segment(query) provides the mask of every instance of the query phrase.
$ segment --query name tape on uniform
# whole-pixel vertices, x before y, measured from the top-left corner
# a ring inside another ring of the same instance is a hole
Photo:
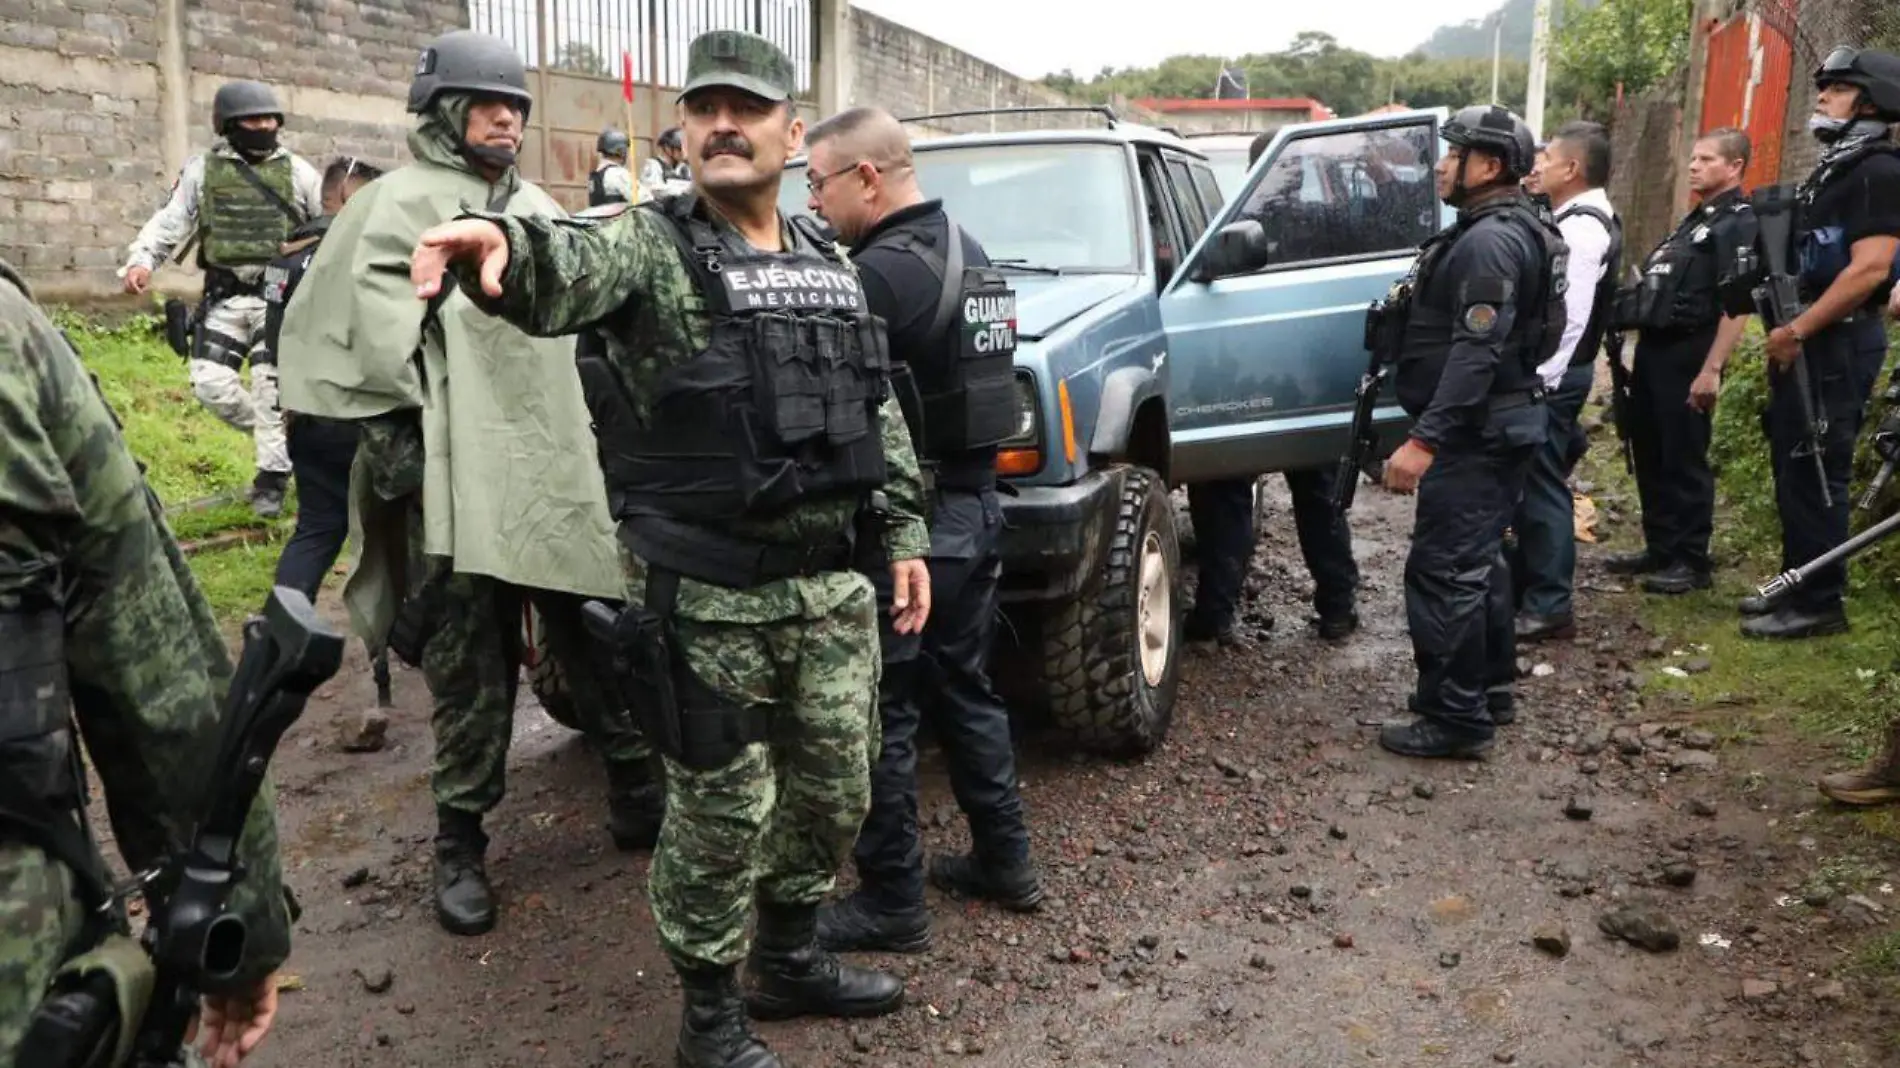
[[[1016,299],[1013,291],[966,296],[962,303],[962,316],[966,332],[976,355],[1014,350],[1016,340]]]
[[[825,310],[862,311],[863,303],[859,281],[851,271],[821,264],[805,263],[796,265],[774,264],[727,264],[720,274],[730,307],[735,311],[782,309],[789,310]]]

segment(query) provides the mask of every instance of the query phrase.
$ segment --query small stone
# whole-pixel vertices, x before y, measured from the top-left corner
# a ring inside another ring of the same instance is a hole
[[[1311,898],[1312,894],[1312,889],[1308,886],[1301,884],[1297,884],[1289,888],[1290,895],[1296,899],[1307,900]]]
[[[943,1048],[944,1053],[955,1056],[963,1056],[966,1052],[965,1044],[961,1039],[953,1037],[945,1042]]]
[[[1568,801],[1563,811],[1567,818],[1577,821],[1586,821],[1591,819],[1594,813],[1593,803],[1588,798],[1573,795]]]
[[[1826,887],[1815,887],[1805,891],[1803,895],[1803,902],[1811,908],[1826,908],[1833,898],[1832,890]]]
[[[397,1003],[395,1008],[398,1014],[407,1016],[412,1015],[416,1012],[416,1007],[414,1003],[407,1002]]]
[[[1159,947],[1160,937],[1152,933],[1145,933],[1138,937],[1137,943],[1142,949],[1153,950]]]
[[[376,752],[385,747],[389,718],[379,710],[371,709],[352,717],[345,718],[338,726],[338,742],[341,749],[347,752],[358,753]]]
[[[1515,1052],[1507,1050],[1498,1050],[1491,1056],[1495,1063],[1508,1065],[1516,1062],[1517,1056]]]
[[[1829,1002],[1838,1002],[1844,1000],[1846,996],[1846,989],[1843,983],[1837,980],[1832,980],[1816,986],[1813,991],[1813,997],[1817,1000]]]
[[[1694,883],[1698,874],[1698,869],[1692,861],[1684,860],[1665,862],[1662,868],[1662,882],[1674,887],[1688,887]]]
[[[1712,818],[1718,814],[1718,807],[1716,803],[1704,798],[1695,798],[1690,801],[1689,807],[1692,814],[1699,817]]]
[[[1435,788],[1433,783],[1422,781],[1414,784],[1412,791],[1414,796],[1423,800],[1432,800],[1435,796]]]
[[[1757,1001],[1765,999],[1778,992],[1779,988],[1777,983],[1761,979],[1744,979],[1741,986],[1742,998],[1749,1001]]]
[[[1260,971],[1268,971],[1272,970],[1272,966],[1265,955],[1261,953],[1254,953],[1249,960],[1249,965],[1252,969]]]
[[[1438,962],[1441,968],[1450,969],[1458,967],[1461,962],[1461,953],[1454,951],[1446,951],[1439,954]]]
[[[396,922],[402,920],[405,914],[404,909],[400,906],[393,906],[380,913],[383,919],[390,922]]]
[[[1558,958],[1564,958],[1569,952],[1572,944],[1569,932],[1562,925],[1555,923],[1546,923],[1537,927],[1532,934],[1532,942],[1535,948]]]
[[[1067,956],[1067,960],[1072,963],[1088,963],[1092,958],[1092,954],[1086,947],[1077,946],[1069,949]]]
[[[389,967],[379,966],[360,967],[353,969],[353,973],[361,982],[365,990],[372,994],[382,994],[388,991],[393,984],[393,972]]]
[[[1342,841],[1348,839],[1348,832],[1343,828],[1337,825],[1331,825],[1328,830],[1328,835],[1335,840]]]
[[[874,1044],[868,1032],[860,1028],[852,1028],[849,1037],[854,1049],[859,1053],[868,1054],[875,1048]]]
[[[370,873],[367,867],[359,867],[344,876],[341,881],[341,886],[346,889],[354,889],[362,886],[368,881]]]
[[[1338,949],[1350,949],[1354,947],[1354,939],[1351,934],[1342,932],[1335,935],[1333,939],[1333,946]]]
[[[1189,958],[1188,951],[1183,947],[1177,947],[1174,951],[1174,956],[1177,961],[1186,962]]]
[[[1715,769],[1719,764],[1719,759],[1713,752],[1686,749],[1670,751],[1668,761],[1671,771],[1682,771],[1686,770],[1707,771]]]
[[[1717,738],[1713,733],[1703,730],[1691,730],[1684,734],[1682,740],[1684,747],[1693,750],[1706,751],[1713,750],[1717,743]]]
[[[1227,777],[1236,779],[1244,777],[1244,770],[1231,760],[1225,757],[1215,757],[1212,764]]]
[[[1599,761],[1592,759],[1585,759],[1579,763],[1578,768],[1579,773],[1584,775],[1593,776],[1599,774],[1601,767]]]
[[[1538,663],[1532,669],[1530,673],[1534,678],[1545,678],[1555,674],[1556,669],[1553,665],[1546,663]]]
[[[1534,665],[1530,659],[1521,657],[1515,661],[1515,669],[1517,677],[1521,678],[1528,677],[1533,672]]]
[[[1711,670],[1713,666],[1711,658],[1704,656],[1699,656],[1687,660],[1682,666],[1683,670],[1691,675],[1705,674]]]
[[[1673,951],[1680,945],[1680,935],[1673,922],[1665,915],[1653,907],[1638,905],[1626,905],[1609,911],[1599,917],[1598,926],[1602,932],[1614,938],[1618,938],[1651,952]]]

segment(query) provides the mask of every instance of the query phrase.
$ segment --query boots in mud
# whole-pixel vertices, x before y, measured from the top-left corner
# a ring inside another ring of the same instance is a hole
[[[481,816],[448,809],[439,809],[434,868],[436,914],[440,925],[450,933],[477,936],[493,929],[496,917],[493,893],[485,869],[484,859],[487,837],[481,828]]]
[[[892,1013],[903,1005],[905,989],[901,980],[889,974],[842,963],[836,955],[821,948],[816,939],[817,905],[782,905],[759,902],[756,939],[750,964],[755,990],[747,997],[747,1006],[754,1019],[779,1020],[800,1016],[869,1017]]]
[[[736,966],[675,966],[682,985],[684,1007],[676,1051],[677,1068],[781,1068],[782,1063],[749,1028],[745,1004],[737,981]]]
[[[633,764],[607,763],[609,813],[607,826],[617,849],[624,852],[651,850],[655,847],[661,830],[665,808],[664,773],[657,759]]]
[[[1868,806],[1900,801],[1900,716],[1889,724],[1885,750],[1865,766],[1857,771],[1837,773],[1823,777],[1817,784],[1821,793],[1838,803],[1856,806]]]

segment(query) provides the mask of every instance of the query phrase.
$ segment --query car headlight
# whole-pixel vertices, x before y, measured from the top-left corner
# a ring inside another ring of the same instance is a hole
[[[1007,476],[1020,476],[1034,474],[1043,466],[1040,404],[1035,381],[1031,372],[1018,368],[1015,373],[1015,433],[999,445],[998,473]]]

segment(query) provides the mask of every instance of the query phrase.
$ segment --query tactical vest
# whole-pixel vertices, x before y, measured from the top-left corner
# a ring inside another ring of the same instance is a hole
[[[654,387],[648,419],[640,422],[617,376],[582,367],[582,377],[595,427],[611,510],[618,521],[646,515],[717,526],[736,520],[771,517],[805,501],[866,496],[886,480],[878,410],[888,395],[888,358],[882,326],[868,313],[856,274],[794,227],[794,239],[785,253],[759,253],[732,231],[721,231],[694,214],[698,198],[688,195],[635,209],[660,211],[710,315],[710,341],[703,350],[662,373]]]
[[[267,263],[276,257],[285,238],[304,221],[297,210],[292,156],[282,153],[254,166],[213,151],[205,155],[205,170],[199,213],[204,232],[201,260],[205,266],[228,268]],[[264,192],[246,178],[239,168],[247,168],[271,194]]]
[[[616,193],[611,193],[606,189],[605,176],[611,170],[615,169],[618,165],[598,168],[591,173],[588,182],[588,207],[596,207],[611,203],[628,203],[626,196]]]
[[[918,257],[932,273],[941,294],[929,331],[930,348],[922,352],[893,353],[893,358],[905,364],[916,381],[921,401],[922,453],[933,461],[996,445],[1016,434],[1014,359],[1016,344],[1016,297],[1001,274],[986,266],[965,265],[961,228],[947,221],[947,244],[940,249],[930,229],[918,224],[896,227],[878,240]]]
[[[262,293],[266,306],[265,345],[273,359],[280,353],[279,340],[286,308],[302,278],[312,263],[331,221],[330,217],[322,217],[299,228],[292,236],[293,240],[314,237],[318,239],[295,252],[272,260],[265,268]]]
[[[1649,255],[1639,280],[1618,289],[1615,298],[1614,322],[1618,329],[1677,332],[1707,328],[1724,315],[1719,296],[1723,277],[1734,270],[1735,264],[1719,262],[1721,251],[1710,238],[1717,224],[1723,217],[1753,210],[1747,201],[1737,194],[1711,212],[1700,208],[1686,215],[1675,231]]]
[[[1462,238],[1486,220],[1496,218],[1499,224],[1516,226],[1531,237],[1547,272],[1542,292],[1515,294],[1516,317],[1496,367],[1491,392],[1495,403],[1514,402],[1541,393],[1542,381],[1536,369],[1559,349],[1566,318],[1567,249],[1550,215],[1533,207],[1525,198],[1510,196],[1463,214],[1451,229],[1427,244],[1416,267],[1416,278],[1401,316],[1404,325],[1400,360],[1414,365],[1413,374],[1400,373],[1401,403],[1410,411],[1428,406],[1430,397],[1407,397],[1406,382],[1429,380],[1434,389],[1452,347],[1457,317],[1464,310],[1457,307],[1458,281],[1434,278],[1446,253]],[[1422,363],[1431,372],[1421,377],[1418,372]]]
[[[1818,299],[1851,262],[1852,254],[1842,226],[1808,227],[1797,222],[1795,255],[1803,300]],[[1802,211],[1810,208],[1822,187],[1845,174],[1860,162],[1878,155],[1900,156],[1900,147],[1883,141],[1873,143],[1822,166],[1801,185],[1796,194]],[[1875,306],[1884,301],[1893,284],[1900,279],[1900,250],[1897,250],[1886,281],[1868,302]]]
[[[1562,215],[1580,215],[1594,220],[1604,227],[1610,238],[1610,244],[1603,261],[1603,273],[1595,288],[1590,316],[1568,364],[1571,368],[1593,364],[1612,319],[1624,242],[1620,217],[1587,204],[1568,208]]]

